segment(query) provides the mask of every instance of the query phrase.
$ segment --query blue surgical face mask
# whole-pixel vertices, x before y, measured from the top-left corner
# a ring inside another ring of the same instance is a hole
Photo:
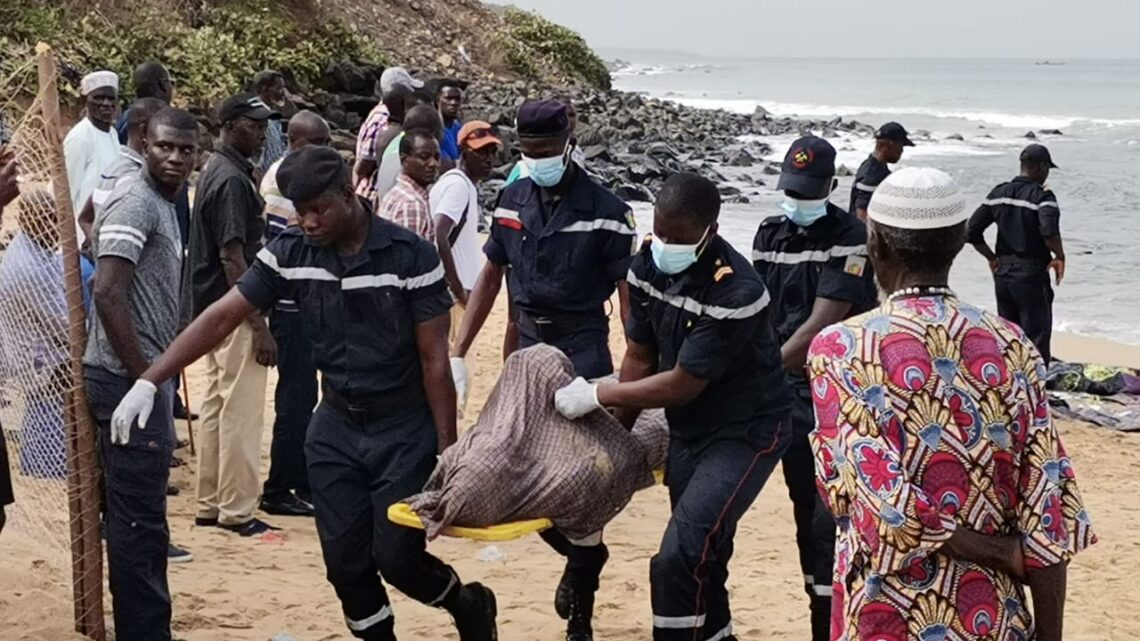
[[[534,159],[523,155],[522,160],[528,171],[530,179],[541,187],[550,188],[560,183],[567,168],[569,143],[562,154],[555,157]]]
[[[654,263],[661,272],[670,275],[681,273],[693,265],[698,259],[699,255],[698,251],[708,235],[711,226],[705,230],[700,241],[693,245],[666,244],[655,235],[651,239],[651,252]]]
[[[786,196],[781,206],[787,218],[796,225],[803,227],[809,226],[826,215],[827,211],[828,198],[809,200],[800,200]]]

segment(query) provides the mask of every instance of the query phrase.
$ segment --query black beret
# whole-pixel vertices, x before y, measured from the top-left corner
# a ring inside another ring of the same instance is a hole
[[[517,134],[521,137],[537,138],[562,136],[567,133],[571,127],[566,105],[562,101],[547,100],[524,102],[519,109],[517,119]]]
[[[323,146],[306,145],[300,149],[289,153],[284,159],[277,172],[277,183],[282,196],[291,201],[304,201],[313,199],[332,187],[343,185],[347,178],[348,169],[344,160],[337,151],[329,147]]]

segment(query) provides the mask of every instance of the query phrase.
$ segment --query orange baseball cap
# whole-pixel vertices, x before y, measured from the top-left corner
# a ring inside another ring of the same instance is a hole
[[[457,137],[457,142],[460,147],[475,150],[480,149],[492,144],[502,147],[502,142],[494,133],[493,127],[489,122],[475,120],[465,123],[461,128]]]

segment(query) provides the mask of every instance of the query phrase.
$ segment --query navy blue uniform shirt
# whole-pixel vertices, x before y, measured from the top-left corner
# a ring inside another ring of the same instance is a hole
[[[744,438],[759,446],[769,445],[777,433],[780,422],[790,408],[790,393],[781,363],[780,348],[772,330],[769,293],[749,262],[717,235],[694,266],[674,277],[657,270],[647,243],[634,259],[627,278],[630,286],[631,316],[626,328],[628,340],[657,348],[659,373],[679,366],[687,373],[709,383],[696,399],[684,406],[665,409],[671,438],[698,440],[706,438]]]
[[[849,317],[868,311],[877,305],[877,293],[871,265],[867,257],[865,223],[829,202],[827,215],[805,228],[795,224],[782,215],[770,217],[762,222],[754,239],[753,264],[771,293],[773,304],[773,321],[777,337],[782,346],[809,317],[817,297],[852,303]]]
[[[282,298],[296,299],[302,319],[311,329],[314,363],[321,373],[325,384],[353,404],[366,404],[401,394],[423,394],[422,373],[414,326],[448,313],[453,303],[445,282],[443,268],[434,245],[396,224],[372,216],[368,239],[359,254],[341,257],[335,250],[311,245],[297,226],[289,227],[260,252],[250,268],[237,283],[238,290],[255,306],[266,311]]]
[[[510,267],[509,290],[516,308],[534,316],[585,315],[604,316],[604,306],[628,271],[636,239],[636,231],[629,206],[611,192],[591,180],[585,172],[571,165],[576,176],[569,192],[558,202],[543,202],[551,196],[528,178],[519,180],[504,189],[494,214],[489,238],[483,251],[493,264]]]
[[[892,173],[887,165],[871,155],[862,163],[857,172],[852,186],[849,211],[853,215],[860,209],[867,210],[872,196],[877,187]]]
[[[1045,244],[1044,238],[1060,235],[1059,224],[1060,212],[1056,198],[1052,191],[1040,184],[1022,176],[996,187],[970,219],[968,225],[968,243],[977,244],[984,240],[984,233],[989,226],[996,223],[998,230],[995,252],[998,257],[1014,258],[1046,264],[1052,259],[1052,253]]]

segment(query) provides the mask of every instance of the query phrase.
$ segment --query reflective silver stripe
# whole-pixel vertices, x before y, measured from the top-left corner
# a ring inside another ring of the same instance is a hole
[[[984,200],[983,204],[988,206],[1007,205],[1024,208],[1036,211],[1042,208],[1059,208],[1056,200],[1044,201],[1039,204],[1020,199],[1002,197]]]
[[[452,572],[447,586],[438,597],[427,604],[427,605],[435,607],[442,603],[456,584],[458,580],[454,572]]]
[[[276,256],[266,248],[262,248],[257,255],[257,259],[261,261],[280,275],[287,280],[308,280],[335,281],[340,280],[334,275],[323,268],[309,267],[302,267],[288,268],[280,267]]]
[[[503,218],[516,221],[520,221],[519,214],[518,212],[499,207],[495,209],[493,213],[493,218]]]
[[[815,595],[820,596],[832,597],[832,585],[813,585],[812,589]]]
[[[636,230],[632,228],[624,221],[618,221],[606,219],[596,219],[591,221],[578,221],[559,230],[559,232],[566,232],[570,233],[579,232],[590,232],[600,230],[605,230],[627,235],[636,236]]]
[[[144,248],[144,244],[131,235],[119,233],[99,233],[99,243],[107,243],[114,240],[123,241],[136,246],[140,249]]]
[[[287,299],[280,299],[277,304],[289,306],[290,305],[296,305],[296,301],[295,300]]]
[[[440,264],[432,271],[419,276],[403,279],[394,274],[380,274],[349,277],[342,280],[341,285],[343,290],[351,290],[389,286],[404,289],[416,289],[430,286],[444,279],[444,267]]]
[[[865,244],[854,246],[834,246],[825,250],[812,250],[790,253],[770,251],[753,251],[752,257],[754,261],[761,261],[778,264],[797,264],[809,262],[825,262],[834,258],[861,255],[865,255],[867,250]]]
[[[803,580],[805,585],[814,585],[814,576],[807,574],[803,574]]]
[[[347,626],[352,630],[356,632],[362,632],[379,623],[391,617],[391,611],[388,605],[384,605],[381,609],[371,616],[358,620],[354,620],[347,617],[345,619]]]
[[[698,315],[705,315],[718,320],[749,318],[757,314],[765,308],[770,301],[770,296],[767,290],[757,301],[743,307],[735,308],[722,307],[704,304],[692,298],[678,295],[665,294],[649,284],[638,279],[631,270],[627,276],[627,282],[631,285],[640,289],[652,297],[674,306]]]
[[[855,188],[861,191],[872,193],[876,190],[877,186],[871,186],[857,181],[854,185]]]
[[[581,547],[592,547],[600,545],[603,540],[603,534],[600,530],[599,532],[589,535],[583,538],[577,539],[567,536],[567,540],[574,546]]]
[[[721,641],[727,638],[732,635],[732,625],[730,622],[726,627],[707,639],[706,641]]]
[[[661,629],[688,629],[703,628],[706,619],[706,615],[702,614],[694,616],[674,617],[653,616],[653,627]]]

